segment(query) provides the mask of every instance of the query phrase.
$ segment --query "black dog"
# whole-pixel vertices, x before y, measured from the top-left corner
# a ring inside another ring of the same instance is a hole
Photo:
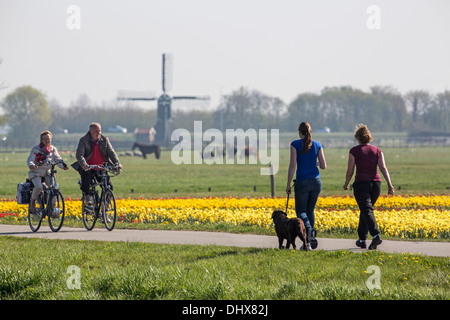
[[[132,150],[135,150],[137,147],[141,152],[142,154],[144,159],[148,158],[146,157],[146,153],[147,154],[155,153],[155,158],[158,159],[160,158],[161,149],[160,148],[158,145],[147,145],[136,142],[133,145]]]
[[[302,220],[298,218],[288,218],[284,212],[279,210],[275,210],[272,215],[272,217],[279,242],[279,249],[283,249],[282,244],[285,238],[287,241],[286,245],[286,249],[289,249],[290,245],[292,244],[294,250],[296,249],[295,240],[297,235],[303,243],[302,248],[306,251],[308,250],[307,243],[307,233],[306,229]]]

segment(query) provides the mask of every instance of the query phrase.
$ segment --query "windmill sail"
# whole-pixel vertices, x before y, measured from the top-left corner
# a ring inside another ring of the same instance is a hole
[[[208,96],[175,96],[171,98],[175,100],[210,100],[210,97]]]
[[[170,54],[164,53],[162,57],[162,88],[164,93],[170,92],[172,89],[172,85],[173,65],[173,56]]]
[[[117,100],[125,100],[142,101],[146,101],[157,100],[157,97],[154,91],[136,91],[120,90],[118,91],[117,92]]]

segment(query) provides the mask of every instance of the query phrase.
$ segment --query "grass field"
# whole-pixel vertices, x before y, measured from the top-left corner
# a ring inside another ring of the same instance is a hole
[[[450,299],[449,260],[442,258],[408,254],[388,254],[377,251],[356,252],[346,251],[321,251],[310,252],[269,249],[181,245],[160,245],[144,243],[112,242],[65,241],[1,237],[0,294],[1,299],[47,299],[52,300],[75,299],[155,299],[206,300],[229,299],[261,300],[324,299],[328,300],[345,299],[363,300],[376,299]],[[370,268],[378,268],[380,277],[379,288],[374,288],[373,274]],[[75,279],[70,265],[79,268],[79,283]]]
[[[186,196],[194,197],[209,196],[270,196],[271,192],[269,176],[260,175],[261,164],[209,165],[205,164],[195,165],[176,165],[171,162],[170,151],[163,151],[159,161],[152,156],[145,160],[141,158],[121,157],[124,168],[122,174],[113,179],[114,190],[117,197],[175,197]],[[384,152],[389,171],[397,194],[448,194],[450,190],[450,148],[418,148],[414,149],[398,148],[384,148]],[[348,153],[348,149],[324,149],[328,168],[321,172],[323,190],[321,195],[337,195],[352,194],[351,191],[345,191],[341,188],[345,180]],[[17,183],[24,182],[27,177],[26,161],[28,154],[24,153],[0,153],[0,167],[1,173],[0,196],[4,198],[15,198]],[[66,197],[80,197],[80,191],[77,182],[79,178],[79,174],[72,169],[68,171],[59,170],[57,177],[61,190]],[[280,168],[275,177],[276,196],[285,196],[289,149],[280,149]],[[63,158],[69,163],[73,163],[75,159],[63,153]],[[382,192],[387,193],[386,183],[382,180]]]

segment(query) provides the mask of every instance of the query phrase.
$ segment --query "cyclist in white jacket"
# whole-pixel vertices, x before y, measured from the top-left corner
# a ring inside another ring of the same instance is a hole
[[[51,165],[46,161],[54,162],[61,159],[61,157],[56,147],[51,145],[52,137],[52,133],[49,131],[45,131],[40,134],[40,143],[33,147],[27,160],[27,164],[30,169],[28,175],[34,186],[29,206],[29,212],[34,213],[36,212],[36,201],[43,188],[42,179],[47,186],[51,185],[50,176]],[[61,163],[57,165],[62,169],[68,170],[68,165]]]

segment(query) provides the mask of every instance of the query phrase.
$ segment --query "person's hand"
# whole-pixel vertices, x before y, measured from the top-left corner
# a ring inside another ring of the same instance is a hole
[[[291,194],[291,189],[290,185],[287,185],[286,190],[286,194]]]
[[[89,168],[89,165],[88,164],[84,164],[86,165],[83,165],[83,168],[86,172]]]
[[[343,186],[344,191],[345,190],[348,190],[349,188],[349,183],[345,183]]]
[[[389,187],[388,185],[388,194],[390,195],[394,195],[394,188],[391,184]]]
[[[30,167],[31,170],[35,170],[37,168],[36,165],[32,164]]]

